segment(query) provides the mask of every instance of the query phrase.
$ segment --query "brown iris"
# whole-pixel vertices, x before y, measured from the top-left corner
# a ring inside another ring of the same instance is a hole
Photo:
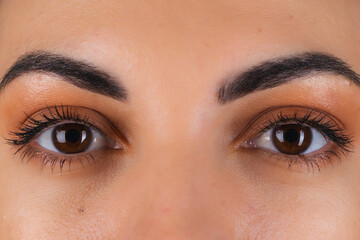
[[[92,135],[91,130],[87,127],[83,125],[74,123],[66,123],[68,124],[63,124],[55,127],[52,133],[52,137],[53,143],[57,150],[63,153],[70,154],[79,153],[85,151],[89,147],[91,143]]]
[[[309,127],[302,126],[298,124],[290,124],[286,125],[283,125],[275,128],[272,134],[272,138],[275,146],[281,153],[292,155],[297,155],[305,152],[310,145],[312,141],[312,133]]]

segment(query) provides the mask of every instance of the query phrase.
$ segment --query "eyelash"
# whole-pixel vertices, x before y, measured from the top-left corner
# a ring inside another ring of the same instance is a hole
[[[94,129],[101,133],[103,132],[88,120],[87,116],[81,116],[70,106],[59,105],[52,107],[48,107],[45,111],[40,114],[41,121],[27,115],[28,121],[16,132],[9,133],[15,138],[5,138],[8,144],[18,147],[14,154],[19,154],[23,162],[27,157],[27,163],[36,156],[40,158],[43,167],[50,165],[52,172],[57,164],[59,164],[61,172],[66,162],[68,162],[69,168],[74,157],[83,165],[83,161],[87,161],[88,163],[95,162],[94,156],[89,152],[80,153],[73,156],[63,156],[51,153],[46,153],[33,147],[27,145],[41,132],[50,127],[65,121],[69,121],[81,124]],[[295,112],[290,117],[281,112],[277,115],[273,115],[264,123],[260,127],[257,136],[273,128],[288,124],[298,124],[307,126],[316,129],[330,140],[337,146],[337,150],[329,150],[313,156],[290,156],[283,154],[266,152],[269,156],[277,158],[281,160],[287,159],[289,169],[295,164],[304,164],[309,168],[317,168],[320,172],[320,163],[331,163],[333,155],[340,161],[341,156],[351,152],[352,142],[352,137],[346,134],[344,129],[339,127],[332,121],[327,119],[327,115],[322,113],[317,113],[313,111],[309,111],[308,113],[301,117]]]
[[[19,154],[23,163],[26,158],[28,163],[33,157],[39,157],[43,168],[48,165],[50,165],[52,172],[58,163],[61,171],[61,173],[66,162],[68,162],[69,170],[72,161],[74,158],[81,163],[82,167],[85,159],[90,165],[91,161],[95,163],[95,159],[92,154],[87,152],[70,156],[69,155],[65,156],[58,155],[51,153],[46,153],[33,147],[27,145],[41,132],[50,127],[65,121],[69,121],[87,126],[96,130],[100,133],[103,132],[90,122],[86,116],[81,116],[70,106],[58,105],[53,107],[49,107],[43,112],[40,115],[41,121],[29,116],[25,113],[28,119],[26,123],[16,132],[10,132],[10,135],[15,138],[5,138],[6,142],[11,145],[18,147],[14,154],[14,155]]]
[[[276,115],[272,115],[272,117],[260,127],[259,135],[273,128],[279,127],[288,124],[297,124],[315,129],[322,134],[336,145],[338,149],[325,151],[311,156],[298,155],[296,156],[289,156],[284,154],[266,152],[272,157],[282,158],[278,160],[283,160],[284,156],[285,155],[288,162],[288,167],[290,170],[292,166],[296,164],[305,164],[309,170],[316,167],[320,172],[321,168],[321,164],[332,163],[333,157],[340,161],[342,156],[345,156],[353,151],[351,150],[353,141],[352,137],[345,133],[345,129],[341,128],[330,120],[325,120],[328,118],[327,114],[321,113],[316,113],[310,110],[308,113],[303,116],[299,117],[296,111],[292,116],[285,115],[281,112]]]

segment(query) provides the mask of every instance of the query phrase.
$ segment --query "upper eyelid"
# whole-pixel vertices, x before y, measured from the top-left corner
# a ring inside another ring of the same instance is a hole
[[[44,131],[50,127],[56,125],[60,122],[66,120],[66,118],[60,114],[67,115],[67,118],[76,118],[69,111],[65,112],[66,111],[58,111],[58,109],[55,105],[55,114],[48,108],[48,112],[50,116],[48,116],[42,112],[38,114],[43,118],[41,120],[35,119],[36,118],[25,113],[28,118],[23,124],[18,131],[12,132],[9,134],[19,138],[19,140],[13,139],[6,139],[8,143],[15,145],[23,145],[34,139],[40,132]],[[80,122],[79,119],[75,119],[75,122]],[[30,132],[31,130],[31,134],[25,135]],[[64,109],[64,105],[60,108]],[[23,138],[27,135],[26,139]]]
[[[257,113],[253,116],[252,115],[251,119],[246,125],[239,135],[243,134],[244,133],[262,116],[268,113],[273,112],[280,109],[287,109],[296,108],[304,110],[316,112],[320,112],[330,117],[340,124],[341,126],[345,126],[344,125],[341,121],[341,120],[330,114],[323,111],[323,110],[316,108],[308,106],[296,105],[279,105],[281,106],[277,106],[269,107]]]
[[[273,117],[274,121],[268,124],[264,130],[265,131],[268,129],[275,127],[282,124],[286,124],[293,123],[300,124],[311,125],[308,127],[312,127],[316,128],[315,124],[311,124],[315,121],[321,122],[326,117],[325,115],[321,115],[321,113],[316,113],[318,114],[314,117],[312,117],[312,112],[309,112],[306,116],[299,118],[295,115],[297,115],[295,112],[293,117],[289,117],[284,115],[283,116],[281,112],[280,113],[277,117]],[[278,120],[275,119],[279,118],[278,119]]]
[[[18,130],[8,133],[11,137],[6,139],[7,143],[16,146],[20,146],[30,142],[39,134],[47,129],[67,121],[72,122],[80,123],[92,128],[98,132],[103,136],[109,138],[115,138],[115,142],[119,140],[123,143],[127,144],[126,138],[121,134],[112,125],[107,118],[97,111],[84,107],[73,106],[55,105],[46,108],[35,113],[30,116],[26,113],[27,118],[24,123],[20,126]],[[111,132],[111,136],[107,135]],[[43,126],[38,125],[43,123]],[[37,127],[39,129],[33,129]]]
[[[337,118],[331,114],[322,110],[315,108],[307,106],[295,105],[281,105],[267,108],[255,114],[251,119],[245,126],[241,128],[240,132],[233,137],[232,141],[231,146],[237,147],[243,141],[249,141],[259,135],[263,132],[270,127],[275,126],[273,123],[276,122],[276,114],[283,112],[287,116],[292,116],[289,119],[293,118],[296,111],[299,118],[300,117],[310,113],[312,113],[311,120],[317,115],[325,116],[327,121],[331,120],[337,127],[338,133],[343,134],[344,137],[348,136],[348,139],[345,139],[344,144],[349,143],[350,145],[352,137],[346,130],[343,123]],[[234,125],[234,129],[238,129],[240,128]]]

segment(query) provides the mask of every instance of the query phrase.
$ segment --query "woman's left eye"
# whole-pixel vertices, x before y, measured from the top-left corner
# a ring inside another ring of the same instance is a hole
[[[69,154],[75,154],[97,149],[106,146],[107,144],[106,138],[98,131],[94,129],[83,124],[77,123],[62,123],[64,124],[59,124],[47,129],[41,133],[39,135],[35,140],[40,146],[50,151],[58,153]]]
[[[277,126],[270,129],[263,133],[254,140],[252,141],[255,147],[267,149],[289,155],[301,155],[310,154],[322,148],[327,145],[328,139],[321,133],[315,129],[299,124],[285,124],[283,125]]]

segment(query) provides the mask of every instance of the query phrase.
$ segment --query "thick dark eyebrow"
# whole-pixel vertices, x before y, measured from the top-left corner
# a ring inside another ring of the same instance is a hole
[[[127,93],[125,88],[117,81],[107,73],[90,64],[73,59],[62,55],[41,51],[37,51],[35,52],[29,53],[22,56],[17,60],[3,78],[0,84],[0,91],[13,80],[26,73],[37,72],[48,74],[54,74],[60,76],[65,81],[78,87],[89,91],[107,96],[123,101],[127,100]]]
[[[279,58],[261,63],[258,65],[253,67],[232,79],[227,79],[224,85],[219,89],[218,96],[218,101],[223,104],[234,100],[259,90],[263,90],[276,87],[297,79],[315,74],[331,74],[344,76],[353,82],[358,86],[360,86],[360,76],[350,68],[348,64],[336,57],[327,54],[314,52],[307,52],[301,54]]]

